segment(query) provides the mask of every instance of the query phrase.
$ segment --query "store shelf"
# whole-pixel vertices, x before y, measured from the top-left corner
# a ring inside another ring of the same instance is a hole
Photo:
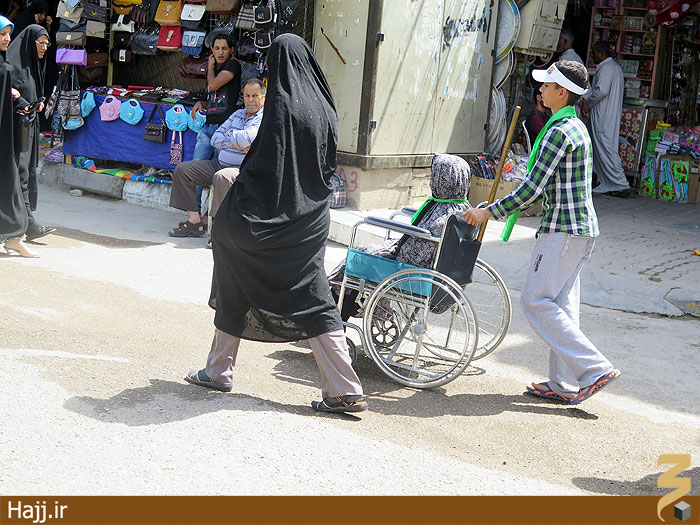
[[[622,51],[618,51],[618,54],[623,55],[637,56],[648,57],[652,58],[655,57],[655,54],[635,53]]]
[[[653,29],[647,29],[649,30],[641,29],[621,28],[620,27],[620,31],[623,32],[643,33],[647,33],[652,31],[657,32]]]

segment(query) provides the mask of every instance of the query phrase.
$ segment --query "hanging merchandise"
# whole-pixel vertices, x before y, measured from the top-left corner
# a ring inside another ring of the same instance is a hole
[[[221,15],[228,15],[228,16],[237,14],[240,7],[239,0],[207,0],[206,5],[206,10],[214,14]]]
[[[129,47],[131,43],[132,37],[132,33],[118,31],[120,32],[113,32],[113,47],[117,49],[125,49]]]
[[[58,31],[63,32],[73,31],[80,32],[85,32],[87,23],[81,20],[84,20],[82,19],[76,22],[69,20],[64,19],[60,19]]]
[[[86,33],[82,32],[56,32],[56,41],[57,45],[66,46],[79,46],[84,47],[86,43]]]
[[[279,9],[279,27],[291,27],[297,20],[299,12],[299,0],[277,0]]]
[[[206,114],[199,110],[195,113],[194,119],[191,112],[187,112],[187,124],[190,129],[196,133],[200,131],[206,122]]]
[[[106,69],[105,67],[94,67],[90,68],[86,67],[81,67],[78,72],[78,74],[80,81],[93,84],[99,82],[105,73]]]
[[[165,115],[165,121],[168,128],[173,131],[184,131],[187,129],[188,125],[187,117],[188,113],[185,107],[180,104],[176,104],[168,110]]]
[[[134,62],[134,56],[130,50],[126,49],[112,49],[111,55],[113,63],[116,62],[128,64]]]
[[[96,105],[93,93],[89,91],[85,91],[82,96],[80,104],[82,117],[87,117],[92,112]]]
[[[264,0],[261,4],[255,7],[254,10],[255,23],[256,29],[272,29],[276,27],[277,19],[277,12],[276,12],[274,0]]]
[[[144,0],[140,6],[135,6],[131,13],[132,20],[139,24],[146,24],[153,21],[159,4],[159,0]]]
[[[182,10],[180,22],[181,25],[188,28],[197,28],[202,24],[205,13],[206,13],[205,6],[200,4],[185,4]]]
[[[247,3],[242,5],[239,12],[236,17],[234,24],[236,29],[246,30],[248,31],[256,29],[255,22],[255,7],[253,4]]]
[[[183,160],[184,148],[182,136],[182,131],[173,131],[172,134],[170,149],[170,165],[176,165],[180,164]],[[176,142],[176,133],[178,133],[180,141],[178,145]]]
[[[179,75],[185,78],[191,79],[206,78],[208,67],[208,56],[206,55],[197,56],[185,55],[182,60],[178,70]]]
[[[70,89],[62,90],[58,98],[57,112],[60,117],[62,127],[66,130],[73,130],[82,126],[84,122],[81,113],[81,95],[77,78],[77,73],[76,68],[71,68],[70,85]]]
[[[274,30],[259,30],[255,32],[254,43],[256,47],[261,50],[265,50],[270,47],[275,37],[275,33]]]
[[[182,53],[189,55],[200,55],[202,52],[206,34],[206,31],[185,30],[182,39]]]
[[[65,2],[61,1],[58,6],[57,11],[57,15],[58,17],[75,23],[79,22],[83,14],[83,8],[79,7],[72,9],[65,4]]]
[[[158,49],[166,51],[176,51],[180,50],[182,43],[182,27],[178,26],[161,26],[161,27],[157,44]]]
[[[86,37],[90,37],[104,39],[105,35],[106,25],[102,22],[91,20],[86,21]]]
[[[87,63],[87,53],[85,49],[79,49],[63,48],[59,47],[56,51],[56,64],[74,65],[85,66]]]
[[[104,100],[99,109],[102,121],[110,121],[117,120],[120,116],[121,102],[115,97],[109,94]]]
[[[135,29],[135,24],[131,19],[130,15],[114,15],[112,18],[111,30],[117,32],[126,32],[133,33]]]
[[[121,15],[126,15],[130,14],[133,10],[135,6],[133,4],[119,1],[120,0],[113,0],[112,6],[112,10],[114,14]]]
[[[106,22],[108,19],[108,9],[98,4],[91,3],[87,2],[82,2],[83,10],[83,15],[86,19],[95,21],[100,22]]]
[[[234,56],[240,61],[253,64],[257,63],[260,53],[255,45],[254,34],[247,31],[243,32],[236,45],[234,51]]]
[[[132,98],[120,104],[120,119],[132,125],[137,125],[141,120],[144,114],[144,112],[139,103],[137,99]]]
[[[79,0],[64,0],[64,3],[67,8],[71,11],[72,11],[77,7],[80,2]]]
[[[154,104],[154,106],[146,124],[145,129],[144,140],[152,142],[163,143],[165,142],[167,128],[164,122],[163,112],[159,104]],[[159,123],[152,122],[157,108],[160,115],[161,122]]]
[[[182,10],[182,3],[178,0],[161,0],[158,6],[155,17],[155,21],[162,26],[179,26]]]
[[[133,35],[131,42],[131,49],[134,54],[147,55],[155,55],[157,51],[157,45],[159,34],[159,29],[152,27],[142,27]]]

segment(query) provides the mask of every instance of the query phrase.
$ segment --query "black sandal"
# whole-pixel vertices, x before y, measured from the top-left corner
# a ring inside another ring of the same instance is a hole
[[[326,398],[319,402],[317,401],[312,401],[311,405],[313,409],[322,412],[334,413],[347,412],[361,412],[367,410],[368,406],[364,399],[364,397],[360,395],[345,395],[347,396],[330,397]]]
[[[204,369],[198,371],[192,370],[185,376],[185,380],[190,383],[208,388],[225,392],[230,392],[232,389],[232,384],[213,381],[207,376]]]
[[[172,237],[203,237],[206,233],[206,225],[203,223],[192,223],[189,221],[185,221],[184,223],[180,223],[179,226],[167,234]]]

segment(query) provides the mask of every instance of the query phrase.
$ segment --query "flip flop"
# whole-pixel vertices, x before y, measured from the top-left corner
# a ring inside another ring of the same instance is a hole
[[[532,395],[562,402],[569,404],[576,404],[575,398],[569,398],[560,395],[553,391],[549,385],[549,382],[542,382],[538,383],[535,383],[545,386],[547,390],[540,390],[527,385],[526,391]]]
[[[311,403],[313,409],[322,412],[334,413],[347,412],[360,412],[368,409],[368,405],[364,400],[363,396],[353,395],[349,395],[345,396],[331,397],[326,398],[319,402],[315,401]]]
[[[189,383],[208,388],[225,392],[230,392],[232,389],[232,384],[219,382],[214,381],[207,376],[204,369],[198,371],[192,370],[183,378]]]
[[[579,394],[574,398],[575,404],[577,404],[589,398],[622,374],[619,369],[615,369],[612,371],[605,374],[599,378],[591,385],[580,390]]]

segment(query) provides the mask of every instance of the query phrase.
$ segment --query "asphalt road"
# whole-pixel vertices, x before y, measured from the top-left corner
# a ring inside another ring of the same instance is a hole
[[[212,262],[202,239],[169,239],[164,233],[181,219],[178,215],[90,197],[74,199],[42,187],[43,206],[40,217],[61,229],[34,245],[42,258],[30,260],[0,255],[0,419],[0,494],[231,494],[465,494],[666,494],[656,487],[659,454],[692,453],[693,494],[700,494],[700,358],[697,318],[664,318],[582,306],[582,329],[624,373],[616,383],[576,408],[523,395],[525,384],[545,378],[547,353],[521,316],[517,292],[513,291],[513,323],[503,346],[452,383],[432,391],[415,391],[391,382],[364,356],[356,365],[371,407],[358,417],[315,413],[308,404],[320,396],[318,372],[307,344],[242,344],[231,394],[217,393],[187,384],[182,378],[189,369],[202,368],[211,342],[213,313],[206,305]],[[329,267],[342,258],[344,249],[330,246],[327,257]]]

